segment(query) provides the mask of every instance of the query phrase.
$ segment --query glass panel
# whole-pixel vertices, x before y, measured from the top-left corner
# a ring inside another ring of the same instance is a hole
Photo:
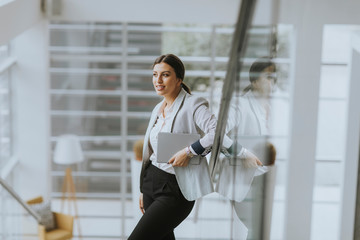
[[[227,64],[228,64],[227,60],[225,60],[221,62],[216,62],[215,66],[215,70],[218,71],[223,72],[227,70]]]
[[[121,63],[111,63],[107,62],[107,58],[105,56],[103,60],[103,61],[96,59],[95,59],[91,62],[86,62],[91,59],[90,57],[85,60],[87,61],[80,61],[76,59],[72,59],[70,56],[69,59],[62,61],[51,61],[51,68],[66,68],[87,69],[100,69],[104,71],[106,71],[106,69],[119,69],[119,73],[121,69]]]
[[[150,74],[149,79],[151,80],[152,75],[151,74],[152,65],[153,61],[151,60],[152,61],[144,62],[128,63],[127,68],[127,69],[136,70],[148,70]]]
[[[348,72],[348,67],[346,66],[322,66],[321,70],[320,93],[320,97],[323,98],[346,98],[348,94],[348,77],[349,79]]]
[[[128,53],[131,55],[140,55],[145,56],[147,55],[152,56],[158,56],[161,50],[161,33],[157,32],[137,32],[129,31],[128,40],[128,46],[131,51]]]
[[[162,36],[162,52],[167,53],[172,53],[178,56],[211,56],[211,48],[212,50],[211,41],[211,28],[208,26],[199,26],[186,24],[184,25],[165,25],[168,27],[183,27],[193,31],[189,32],[164,32]]]
[[[273,98],[271,100],[271,122],[269,122],[271,133],[274,136],[281,136],[283,137],[288,135],[290,120],[290,109],[289,98],[287,97],[281,97],[281,95],[280,91],[277,91],[278,95],[274,94]]]
[[[130,90],[149,91],[154,91],[154,95],[156,94],[154,90],[154,85],[153,87],[152,80],[151,71],[149,71],[149,75],[147,76],[141,76],[129,75],[128,78],[128,89]]]
[[[284,226],[285,190],[287,174],[288,149],[289,145],[288,141],[290,126],[291,101],[289,84],[290,80],[290,65],[291,59],[282,60],[277,57],[280,45],[274,45],[274,39],[282,38],[282,47],[288,48],[293,32],[281,27],[268,25],[259,27],[255,26],[248,31],[248,41],[245,47],[245,58],[239,59],[241,67],[234,85],[229,91],[233,91],[228,114],[228,119],[225,132],[234,142],[227,152],[220,155],[219,164],[215,170],[215,178],[219,192],[234,200],[234,211],[232,229],[239,229],[240,225],[235,221],[241,220],[249,230],[247,239],[258,239],[269,238],[270,232],[265,226],[271,228],[271,235],[283,234],[277,225]],[[264,165],[269,166],[269,170],[266,174],[257,176],[255,167],[256,163],[251,161],[249,157],[250,152],[254,153]],[[248,183],[243,176],[252,176]],[[237,232],[235,236],[241,238],[241,233]],[[271,168],[275,163],[276,172]],[[282,54],[287,55],[286,51],[282,49]],[[242,148],[247,148],[245,153]]]
[[[50,44],[52,47],[59,46],[66,46],[66,48],[61,51],[55,51],[58,52],[71,52],[75,53],[76,51],[93,53],[100,54],[118,54],[122,52],[121,45],[122,35],[121,28],[121,24],[95,24],[91,23],[77,24],[67,24],[62,23],[58,24],[51,25]],[[70,47],[80,47],[78,48],[68,48]],[[59,49],[57,48],[50,48],[53,49]],[[84,51],[85,48],[88,51]],[[110,48],[106,49],[108,47],[112,47]]]
[[[319,105],[318,129],[317,138],[317,154],[318,158],[331,158],[337,157],[339,160],[343,155],[345,145],[341,143],[343,143],[345,139],[345,135],[346,108],[347,105],[345,101],[333,100],[320,100]]]
[[[278,24],[276,29],[272,29],[275,35],[276,33],[276,38],[272,40],[277,41],[277,52],[276,54],[278,58],[291,58],[292,56],[292,49],[293,33],[294,30],[292,25]]]
[[[120,75],[113,74],[85,75],[67,74],[65,73],[61,74],[51,74],[51,89],[58,89],[81,90],[121,90],[121,79]]]
[[[311,232],[311,239],[320,239],[337,240],[338,238],[336,233],[338,233],[340,224],[339,225],[340,210],[337,204],[333,204],[325,203],[327,204],[319,203],[313,203],[312,225],[312,229],[317,229]]]
[[[220,27],[221,26],[217,27],[217,31],[215,39],[216,49],[216,56],[220,57],[224,57],[228,58],[230,53],[230,49],[234,30],[233,26],[229,27],[226,26]],[[224,32],[225,30],[225,34],[220,32]]]
[[[145,135],[146,130],[148,126],[148,124],[150,117],[148,118],[141,119],[135,118],[128,118],[128,135]]]
[[[274,46],[272,29],[276,27],[268,26],[259,27],[261,26],[257,27],[254,27],[250,28],[248,35],[247,48],[246,46],[245,53],[245,58],[257,58],[265,56],[269,56],[269,55],[275,46]]]
[[[95,193],[103,194],[106,196],[107,193],[119,193],[121,187],[120,180],[120,176],[115,177],[113,176],[78,176],[80,173],[74,172],[72,174],[74,179],[75,187],[77,195],[81,198],[88,196],[90,196]],[[55,177],[51,178],[53,179],[53,191],[60,193],[62,192],[62,187],[64,180],[63,176]],[[100,197],[102,196],[97,196]]]
[[[360,26],[352,25],[325,25],[323,33],[322,56],[322,62],[326,63],[343,64],[348,62],[350,58],[351,35],[354,30],[360,30]]]
[[[121,111],[121,103],[120,96],[100,96],[78,95],[53,95],[52,97],[51,106],[53,110],[57,110],[80,111],[104,111],[117,112]]]
[[[342,172],[338,170],[342,168],[342,165],[340,161],[319,161],[316,163],[315,184],[322,187],[319,191],[323,190],[324,192],[326,189],[326,187],[331,187],[337,190],[340,185]],[[315,200],[322,201],[327,200],[323,199],[316,199],[315,197]],[[330,195],[328,199],[330,202],[330,196],[334,195]],[[319,195],[320,198],[322,196],[320,195]]]
[[[153,97],[143,97],[139,96],[135,97],[129,97],[128,100],[128,111],[131,112],[151,112],[156,105],[157,104],[161,101],[162,101],[162,99],[156,95]]]
[[[213,90],[210,88],[210,84],[211,82],[209,77],[186,77],[186,79],[184,81],[185,84],[190,87],[191,91],[202,92],[209,93]]]
[[[121,118],[117,117],[98,117],[76,116],[52,116],[51,120],[52,122],[52,136],[58,136],[64,134],[73,134],[81,136],[119,136],[121,133]]]

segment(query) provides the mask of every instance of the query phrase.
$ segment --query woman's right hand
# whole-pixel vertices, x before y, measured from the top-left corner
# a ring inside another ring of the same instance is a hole
[[[254,167],[263,166],[263,164],[258,158],[258,157],[248,150],[247,150],[242,154],[245,156],[243,156],[245,160],[245,166],[248,167]]]
[[[139,207],[143,215],[145,213],[144,209],[143,200],[143,193],[141,193],[139,199]]]

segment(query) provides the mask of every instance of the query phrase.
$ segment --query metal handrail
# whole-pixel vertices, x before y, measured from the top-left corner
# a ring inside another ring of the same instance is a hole
[[[216,129],[215,137],[209,167],[210,172],[213,182],[215,182],[216,172],[218,165],[218,159],[222,146],[226,125],[228,114],[229,107],[232,96],[235,81],[237,78],[237,74],[241,69],[241,63],[239,64],[240,56],[244,54],[243,50],[247,39],[247,34],[249,29],[256,3],[256,0],[241,0],[240,10],[237,21],[230,51],[230,55],[225,78],[223,87],[220,107]]]
[[[19,195],[15,192],[11,186],[7,184],[7,183],[4,179],[0,178],[0,183],[4,188],[19,204],[23,206],[26,211],[27,211],[39,224],[41,219],[40,217],[35,211],[28,206],[28,204],[21,199]]]

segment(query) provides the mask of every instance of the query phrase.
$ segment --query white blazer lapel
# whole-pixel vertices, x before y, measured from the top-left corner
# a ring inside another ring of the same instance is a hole
[[[172,118],[171,127],[171,132],[173,132],[174,123],[178,113],[182,106],[184,102],[186,96],[186,92],[182,89],[180,92],[178,97],[174,103],[174,107],[173,110],[175,113],[175,115],[173,119]]]

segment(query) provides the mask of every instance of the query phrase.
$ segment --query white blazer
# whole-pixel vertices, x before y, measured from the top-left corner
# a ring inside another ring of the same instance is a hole
[[[262,136],[267,135],[269,131],[262,107],[251,91],[250,91],[235,101],[235,99],[231,102],[226,130],[227,133],[236,126],[238,127],[237,132],[238,136]],[[231,200],[238,202],[240,202],[244,200],[250,189],[254,177],[263,174],[268,171],[268,167],[248,167],[246,162],[239,159],[236,164],[230,164],[229,159],[223,157],[221,164],[219,178],[216,186],[215,191]]]
[[[186,93],[183,98],[181,103],[175,111],[175,116],[172,123],[171,132],[176,133],[198,133],[201,137],[214,138],[216,125],[216,120],[213,114],[211,114],[208,108],[208,103],[205,99]],[[190,159],[188,166],[184,167],[174,167],[176,178],[180,189],[185,198],[190,201],[195,200],[214,191],[210,176],[208,165],[206,158],[200,155],[197,155]],[[140,176],[140,191],[142,191],[142,186],[145,170],[151,162],[150,161],[150,157],[152,153],[149,143],[150,132],[156,121],[158,112],[163,102],[162,100],[153,110],[145,136],[143,151],[143,159],[142,170]],[[197,111],[200,115],[196,123],[194,116]]]
[[[228,132],[236,126],[238,127],[238,134],[246,136],[263,136],[269,134],[268,123],[265,118],[265,113],[263,108],[258,101],[252,91],[250,91],[237,99],[233,99],[230,104],[229,114],[227,123],[226,132]]]

